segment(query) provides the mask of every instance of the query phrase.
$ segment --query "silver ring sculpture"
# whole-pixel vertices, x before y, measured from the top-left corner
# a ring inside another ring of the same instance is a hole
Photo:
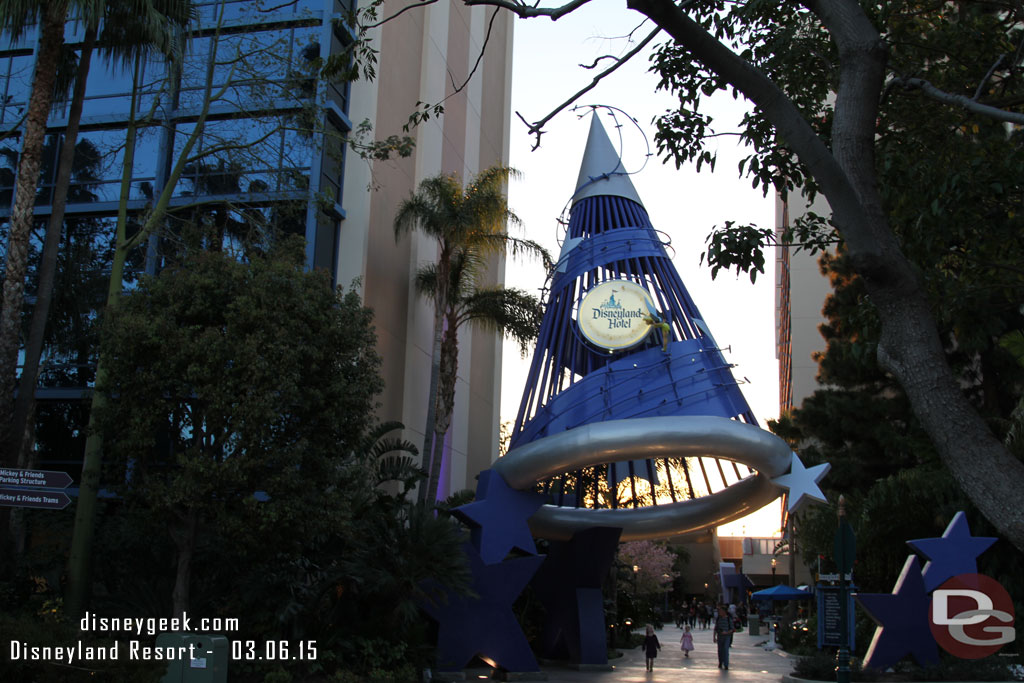
[[[553,540],[569,540],[575,532],[596,526],[621,527],[621,541],[662,538],[715,526],[743,517],[776,499],[781,491],[769,480],[788,471],[792,451],[782,439],[758,427],[727,418],[703,416],[664,416],[606,421],[588,424],[531,442],[510,451],[493,465],[511,487],[522,490],[531,488],[542,480],[584,466],[651,458],[712,456],[749,466],[758,472],[713,494],[695,499],[643,508],[601,509],[572,508],[544,505],[530,520],[531,530],[536,536]]]

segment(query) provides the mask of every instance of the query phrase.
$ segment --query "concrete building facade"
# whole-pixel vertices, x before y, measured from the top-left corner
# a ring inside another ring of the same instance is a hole
[[[439,173],[453,173],[465,181],[489,166],[509,163],[509,145],[513,19],[502,11],[491,22],[494,11],[448,0],[406,13],[382,26],[373,44],[381,51],[378,79],[352,83],[352,121],[373,120],[379,135],[399,133],[419,102],[444,102],[445,113],[415,128],[416,148],[412,158],[394,161],[349,164],[345,178],[346,216],[340,235],[338,280],[342,285],[360,277],[365,303],[374,309],[386,390],[381,398],[380,417],[404,422],[407,438],[418,444],[423,443],[433,332],[432,307],[415,293],[412,277],[419,265],[436,257],[436,242],[416,233],[396,244],[392,224],[396,205],[411,194],[421,180]],[[475,487],[474,477],[497,457],[501,375],[501,341],[495,334],[469,328],[460,332],[459,378],[449,447],[438,495]],[[503,264],[496,263],[490,275],[493,283],[503,280]],[[403,7],[402,3],[386,3],[383,17]],[[457,94],[454,87],[466,84]]]
[[[829,279],[819,271],[819,255],[812,255],[807,251],[781,245],[783,233],[799,215],[811,211],[819,215],[829,215],[831,211],[825,199],[819,196],[809,208],[800,203],[777,198],[776,205],[776,252],[776,356],[779,361],[780,415],[799,405],[818,388],[817,377],[818,367],[814,355],[825,351],[826,345],[818,327],[826,321],[822,312],[826,299],[832,290]]]

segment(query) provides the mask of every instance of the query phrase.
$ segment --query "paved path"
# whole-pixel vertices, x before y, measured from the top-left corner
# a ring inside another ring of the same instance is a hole
[[[735,634],[730,659],[730,669],[726,671],[717,668],[717,645],[712,643],[712,631],[693,630],[694,649],[687,660],[679,649],[681,630],[672,625],[667,625],[656,633],[662,646],[656,659],[653,672],[647,672],[643,653],[640,648],[623,651],[623,657],[610,661],[615,671],[607,672],[584,672],[548,667],[541,667],[548,675],[548,683],[667,683],[674,682],[697,683],[732,683],[765,682],[778,683],[783,675],[792,672],[792,659],[776,651],[766,651],[759,645],[767,640],[766,636],[750,636],[746,631]]]

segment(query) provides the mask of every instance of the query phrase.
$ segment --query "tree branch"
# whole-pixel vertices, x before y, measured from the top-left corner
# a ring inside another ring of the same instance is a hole
[[[977,101],[980,97],[988,81],[1007,55],[1006,53],[1000,54],[1000,55],[987,72],[979,84],[972,99],[973,101]]]
[[[1019,124],[1024,124],[1024,114],[1008,111],[980,103],[965,96],[948,93],[934,86],[926,80],[919,78],[896,78],[892,81],[897,85],[901,85],[907,89],[919,89],[927,96],[942,103],[960,106],[969,111],[1001,121]]]
[[[494,23],[498,14],[498,8],[495,9],[488,24],[487,31],[479,54],[472,68],[465,79],[462,84],[456,87],[455,81],[449,69],[449,76],[452,82],[453,92],[448,95],[438,104],[442,104],[447,99],[465,89],[471,79],[479,67],[481,63],[490,40]]]
[[[875,256],[884,252],[887,245],[878,244],[862,224],[863,210],[859,197],[846,174],[828,148],[786,94],[762,72],[733,52],[669,0],[628,0],[628,6],[648,16],[700,61],[757,105],[783,138],[817,180],[830,205],[848,244],[861,249],[863,254]]]
[[[528,126],[528,133],[536,136],[536,144],[531,148],[535,151],[540,145],[540,139],[543,132],[542,128],[545,124],[584,94],[596,87],[598,83],[632,58],[651,42],[662,29],[656,27],[644,40],[637,44],[632,50],[622,57],[617,59],[615,63],[595,76],[590,83],[572,95],[541,119],[531,124],[517,111],[516,115]]]
[[[360,27],[363,30],[379,27],[380,26],[391,21],[407,11],[417,8],[426,6],[431,4],[435,4],[438,0],[421,0],[417,4],[409,5],[387,17],[375,23],[364,25]]]
[[[521,18],[548,17],[554,21],[578,9],[591,0],[573,0],[561,6],[552,8],[539,7],[535,5],[527,5],[521,0],[463,0],[467,6],[480,5],[489,5],[506,9],[516,14]]]

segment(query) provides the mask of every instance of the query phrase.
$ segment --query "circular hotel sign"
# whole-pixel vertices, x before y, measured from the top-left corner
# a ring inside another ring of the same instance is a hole
[[[653,327],[644,320],[654,309],[654,303],[647,290],[633,282],[625,280],[608,280],[594,287],[583,297],[577,315],[580,331],[588,341],[600,347],[613,351],[631,347],[643,340]]]

